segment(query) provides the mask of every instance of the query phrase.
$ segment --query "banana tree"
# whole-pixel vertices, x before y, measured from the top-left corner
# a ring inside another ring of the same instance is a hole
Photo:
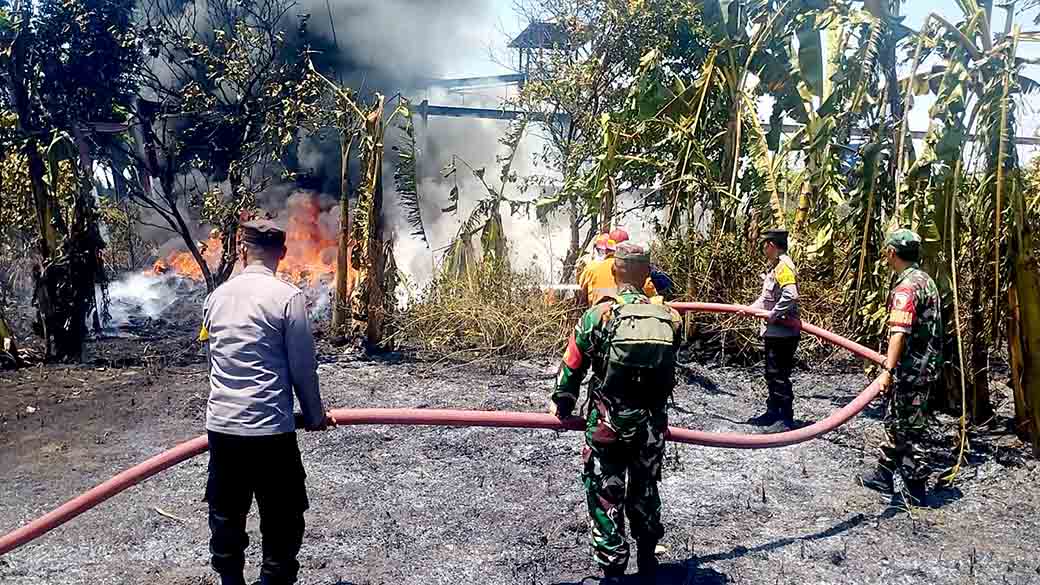
[[[915,84],[926,92],[934,89],[936,100],[930,111],[931,122],[920,153],[907,172],[906,189],[896,188],[897,201],[894,217],[896,222],[913,227],[924,236],[924,267],[936,280],[943,298],[943,317],[947,333],[945,352],[949,366],[944,377],[944,397],[947,408],[959,403],[966,406],[962,424],[970,420],[983,420],[991,415],[985,359],[984,327],[980,326],[981,313],[976,311],[972,318],[971,337],[964,339],[965,328],[960,315],[960,293],[970,288],[960,286],[958,266],[964,243],[960,234],[965,226],[968,234],[976,234],[971,225],[966,226],[961,208],[965,191],[963,147],[979,110],[968,116],[968,102],[973,81],[969,69],[977,52],[972,44],[965,43],[962,34],[941,35],[945,26],[938,24],[936,29],[929,25],[917,39],[916,59],[920,59],[921,49],[927,41],[930,50],[943,57],[945,65],[934,68],[928,80],[911,78],[906,81],[907,96]],[[976,300],[981,291],[977,282],[970,282],[972,294]],[[970,271],[968,276],[975,281],[979,271]],[[900,144],[905,137],[905,123],[901,128]]]
[[[386,328],[395,304],[393,293],[397,279],[396,262],[393,256],[393,235],[388,229],[383,215],[384,197],[383,168],[387,127],[392,127],[398,118],[402,118],[403,146],[398,148],[398,157],[394,179],[401,195],[401,203],[414,227],[414,235],[425,240],[425,232],[419,207],[416,168],[418,154],[415,145],[415,134],[409,102],[400,98],[390,116],[385,115],[387,102],[381,94],[376,94],[372,105],[360,113],[363,126],[359,136],[361,169],[361,182],[353,216],[341,230],[349,230],[348,299],[354,332],[361,332],[363,323],[364,335],[371,347],[380,345],[387,336]]]
[[[1022,437],[1032,442],[1035,453],[1040,454],[1040,239],[1037,235],[1040,212],[1040,197],[1035,196],[1040,189],[1037,179],[1037,168],[1034,164],[1028,178],[1020,189],[1014,190],[1012,199],[1015,213],[1015,227],[1009,252],[1014,261],[1012,281],[1008,293],[1009,302],[1008,343],[1016,411],[1016,429]]]
[[[88,11],[81,4],[48,1],[0,6],[0,83],[4,88],[5,130],[1,139],[9,152],[19,152],[17,158],[26,165],[38,240],[34,280],[38,331],[45,337],[48,359],[79,360],[82,356],[88,314],[98,307],[95,285],[104,286],[102,248],[93,193],[90,145],[80,131],[84,116],[120,117],[115,111],[125,105],[136,54],[128,20],[129,6],[112,3]],[[52,41],[60,36],[68,41],[56,47]]]
[[[442,274],[459,281],[472,282],[473,271],[481,261],[489,266],[509,268],[508,247],[501,210],[503,204],[509,205],[510,214],[529,209],[531,203],[508,198],[505,194],[506,187],[517,181],[513,166],[519,145],[523,138],[527,127],[526,121],[518,121],[501,141],[508,150],[506,155],[502,155],[498,189],[487,182],[485,168],[475,168],[456,155],[443,171],[444,178],[454,180],[454,185],[450,193],[450,205],[441,211],[448,213],[459,213],[461,186],[458,175],[459,165],[465,167],[482,186],[487,195],[477,201],[458,229],[443,258]],[[473,238],[480,234],[482,258],[477,255]]]
[[[1013,138],[1016,134],[1016,105],[1021,96],[1037,88],[1037,84],[1021,74],[1024,61],[1017,55],[1020,41],[1030,36],[1020,34],[1009,17],[1004,36],[992,38],[989,9],[971,0],[962,0],[964,20],[955,26],[940,15],[930,14],[915,42],[910,76],[904,83],[905,95],[933,93],[937,99],[930,111],[931,124],[921,151],[913,161],[909,146],[902,151],[897,166],[897,206],[892,221],[918,229],[925,238],[925,263],[947,297],[947,330],[952,333],[948,349],[947,404],[962,404],[962,423],[987,421],[992,415],[989,393],[990,347],[1005,334],[1012,358],[1013,376],[1020,421],[1032,420],[1037,403],[1026,400],[1036,376],[1027,354],[1033,330],[1040,325],[1031,309],[1038,301],[1034,286],[1024,290],[1035,278],[1029,227],[1030,210],[1022,195],[1019,163]],[[929,56],[940,60],[929,72],[918,73],[919,64]],[[900,143],[907,138],[905,119],[900,129]],[[961,292],[969,295],[962,306]]]
[[[323,75],[309,62],[309,74],[328,88],[332,101],[324,117],[313,121],[314,129],[333,128],[339,133],[341,154],[340,209],[337,265],[332,314],[332,330],[341,335],[363,332],[370,345],[377,346],[387,337],[385,328],[395,303],[394,290],[397,281],[396,262],[393,256],[393,236],[387,229],[383,216],[384,193],[383,170],[387,128],[396,128],[400,133],[397,145],[392,149],[396,155],[393,178],[400,199],[399,203],[413,229],[411,235],[426,242],[426,232],[421,211],[418,170],[419,156],[411,102],[399,95],[389,101],[397,103],[387,116],[387,100],[380,94],[375,94],[371,105],[363,104],[355,92],[334,82]],[[353,193],[351,167],[356,147],[359,152],[360,183],[353,211],[350,204]]]

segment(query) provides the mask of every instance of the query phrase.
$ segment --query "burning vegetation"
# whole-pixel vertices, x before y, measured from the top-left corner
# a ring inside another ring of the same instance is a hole
[[[273,219],[285,221],[287,254],[279,266],[278,276],[297,286],[313,288],[320,287],[327,288],[334,277],[336,269],[338,222],[339,211],[338,206],[323,210],[320,196],[312,192],[297,191],[288,198],[285,210]],[[182,249],[176,249],[154,262],[150,270],[157,275],[175,275],[202,283],[205,279],[200,265],[191,253]],[[223,239],[219,230],[212,230],[207,240],[197,242],[198,250],[207,264],[215,269],[223,253]]]

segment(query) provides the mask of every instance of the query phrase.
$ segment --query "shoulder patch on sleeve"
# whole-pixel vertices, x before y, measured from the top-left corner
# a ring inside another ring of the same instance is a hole
[[[900,310],[904,311],[912,309],[914,303],[914,293],[912,289],[907,287],[900,287],[893,291],[889,309],[895,311]]]
[[[789,265],[783,262],[782,262],[776,267],[775,276],[777,282],[781,287],[783,286],[792,285],[796,283],[795,273]]]
[[[889,304],[889,325],[893,327],[908,328],[912,326],[915,320],[916,315],[915,298],[914,290],[910,287],[899,287],[892,292]]]
[[[198,337],[198,342],[205,342],[209,341],[209,334],[207,326],[203,324],[199,332]]]

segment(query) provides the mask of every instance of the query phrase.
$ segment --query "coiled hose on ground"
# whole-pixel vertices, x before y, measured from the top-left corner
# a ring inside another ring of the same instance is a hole
[[[123,491],[166,469],[208,450],[208,438],[204,435],[185,442],[121,473],[63,504],[59,507],[0,538],[0,556],[37,538]],[[369,425],[470,426],[564,430],[584,430],[584,421],[576,418],[561,420],[549,414],[534,413],[415,409],[374,409],[335,409],[330,413],[337,426]],[[713,433],[670,427],[667,436],[669,441],[711,447],[745,449],[756,449],[789,446],[818,437],[833,430],[858,414],[878,395],[880,388],[876,380],[870,384],[849,404],[814,424],[793,430],[774,434]],[[876,363],[883,363],[883,357],[876,352],[838,335],[806,323],[801,323],[801,330]],[[744,306],[708,303],[672,303],[672,308],[684,312],[736,313],[765,318],[766,313]]]

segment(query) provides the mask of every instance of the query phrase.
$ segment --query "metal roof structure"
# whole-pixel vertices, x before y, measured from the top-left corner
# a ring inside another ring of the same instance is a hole
[[[563,113],[551,114],[536,113],[502,109],[494,109],[430,105],[427,100],[423,100],[416,108],[416,112],[425,123],[429,117],[442,117],[473,118],[497,120],[515,120],[523,117],[540,122],[553,123],[561,125],[567,124],[570,120],[569,116]]]
[[[507,85],[511,85],[522,84],[526,79],[526,75],[522,73],[504,74],[503,75],[463,78],[453,78],[445,79],[439,78],[422,80],[415,85],[421,88],[442,88],[452,91],[464,89],[496,87]]]
[[[534,22],[509,43],[508,47],[517,49],[560,50],[569,50],[571,46],[571,39],[565,27],[557,23],[545,22]]]

